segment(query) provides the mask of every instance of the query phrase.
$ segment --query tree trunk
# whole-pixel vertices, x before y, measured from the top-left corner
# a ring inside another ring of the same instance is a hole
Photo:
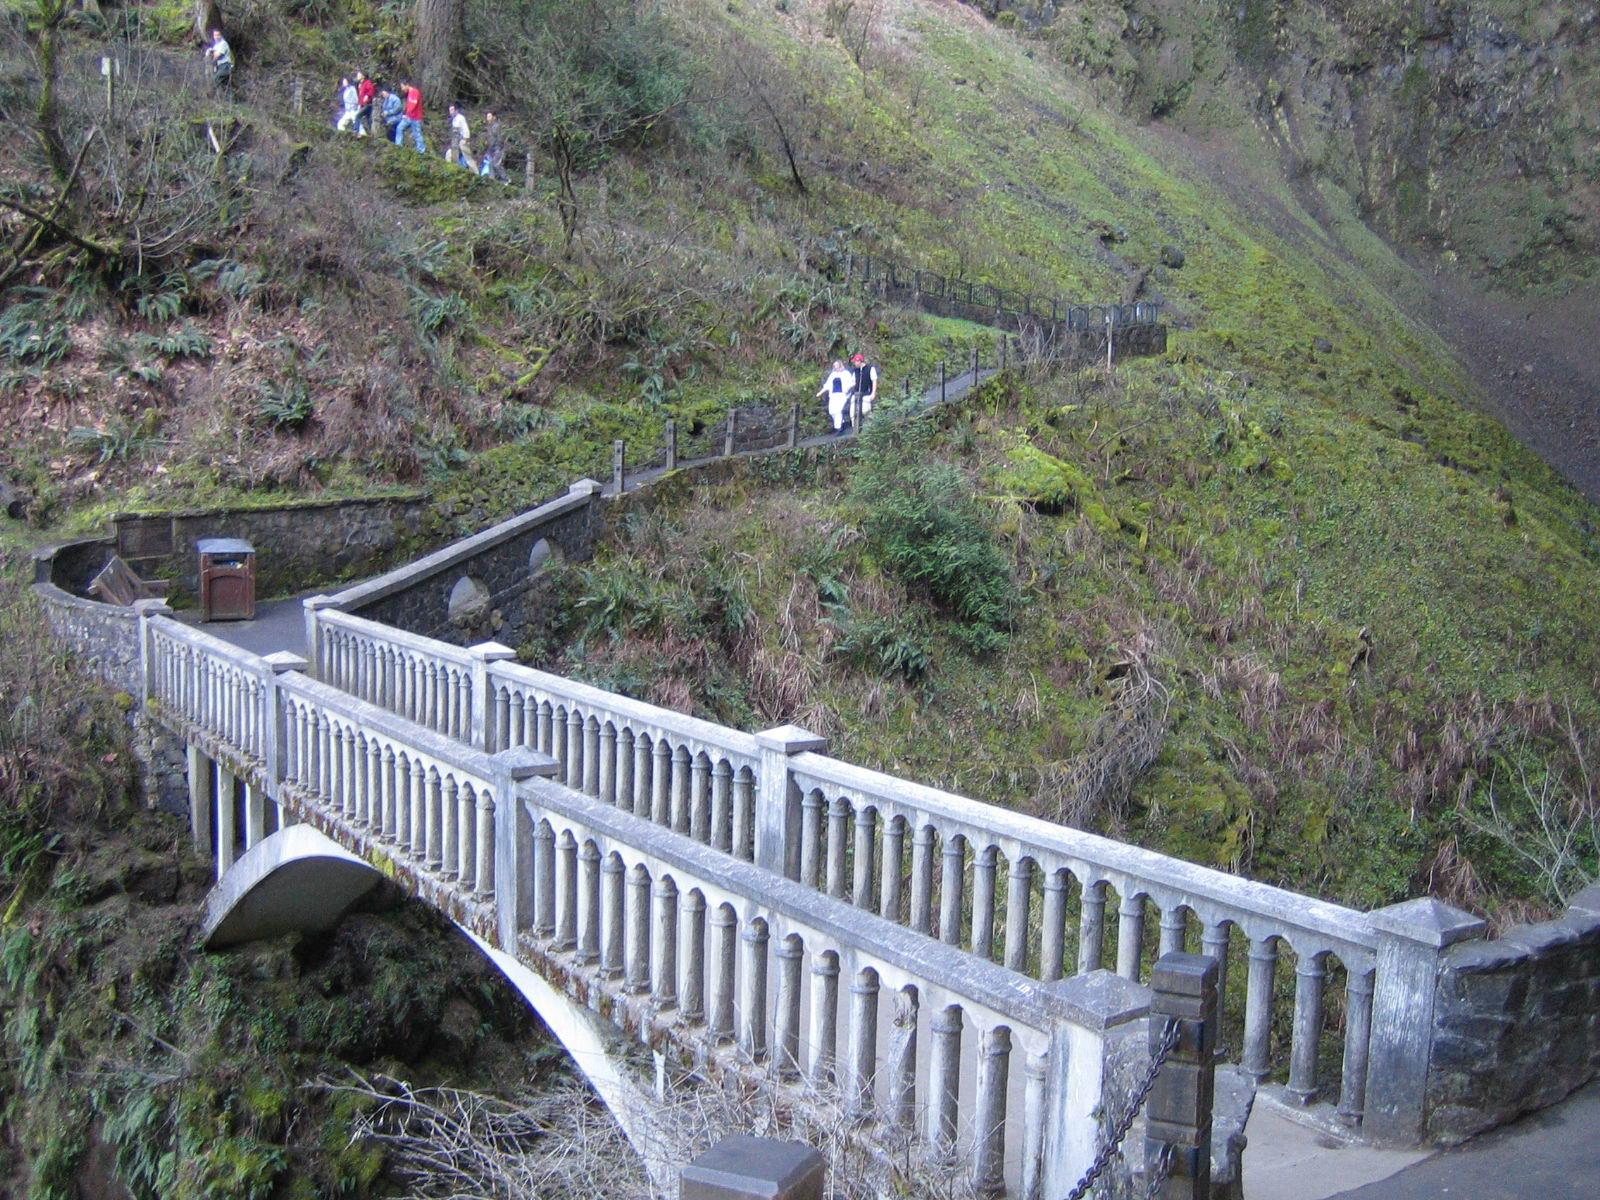
[[[426,99],[436,111],[443,111],[453,100],[456,64],[464,37],[464,0],[415,0],[416,57],[421,86]]]
[[[202,43],[209,45],[211,41],[211,31],[215,29],[223,29],[222,16],[217,0],[194,0],[193,10],[196,32]]]

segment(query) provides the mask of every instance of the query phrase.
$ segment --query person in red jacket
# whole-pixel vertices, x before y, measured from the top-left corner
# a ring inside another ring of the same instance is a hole
[[[423,115],[423,102],[421,90],[411,83],[403,83],[400,89],[404,98],[403,116],[395,128],[395,145],[403,145],[406,132],[410,130],[413,135],[415,149],[422,154],[427,152],[422,129]]]
[[[356,124],[358,136],[367,136],[371,129],[372,123],[374,102],[377,92],[377,84],[363,73],[357,71],[357,88],[359,108]]]

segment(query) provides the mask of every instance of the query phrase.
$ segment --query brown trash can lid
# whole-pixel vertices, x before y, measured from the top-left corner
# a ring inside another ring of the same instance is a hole
[[[196,544],[199,553],[209,555],[255,554],[255,550],[252,544],[247,540],[235,538],[208,538],[198,540]]]

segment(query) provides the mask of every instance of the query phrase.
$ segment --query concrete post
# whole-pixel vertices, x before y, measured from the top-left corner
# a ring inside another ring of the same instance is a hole
[[[939,365],[939,401],[942,405],[946,400],[947,394],[947,365],[945,360],[941,359]]]
[[[678,1200],[823,1200],[827,1163],[816,1149],[798,1143],[736,1134],[723,1139],[682,1170]]]
[[[1004,1026],[989,1031],[981,1038],[977,1079],[977,1108],[974,1149],[973,1187],[976,1195],[983,1197],[999,1197],[1004,1195],[1006,1101],[1009,1083],[1010,1032]]]
[[[604,918],[604,929],[601,970],[603,976],[614,979],[621,978],[624,972],[624,882],[625,868],[618,857],[613,854],[605,857],[601,865]]]
[[[879,912],[882,917],[898,924],[901,920],[902,896],[903,847],[906,825],[902,819],[892,819],[884,823],[882,838],[881,873],[879,891]]]
[[[725,760],[719,759],[712,770],[710,808],[710,844],[719,851],[730,852],[732,845],[732,828],[733,822],[731,809],[732,773],[730,764]]]
[[[996,870],[997,864],[997,847],[987,845],[974,855],[971,943],[971,951],[981,959],[992,960],[993,954]]]
[[[235,860],[236,817],[236,777],[230,770],[219,763],[217,770],[217,783],[215,800],[216,822],[216,875],[219,880]]]
[[[849,803],[842,798],[836,798],[829,807],[828,820],[827,865],[827,894],[834,899],[843,899],[845,894],[846,848],[846,830],[850,815]]]
[[[647,993],[650,988],[650,932],[651,880],[647,869],[641,864],[637,864],[628,872],[628,882],[626,976],[628,990],[637,994]]]
[[[938,935],[941,941],[951,945],[959,945],[963,911],[965,837],[954,835],[946,838],[943,845]],[[974,911],[974,925],[978,914]]]
[[[888,1119],[895,1128],[906,1134],[914,1133],[916,1113],[917,1034],[919,997],[915,988],[902,988],[894,994],[893,1024],[888,1055],[889,1092],[887,1110]]]
[[[1040,977],[1045,982],[1053,982],[1061,978],[1064,970],[1065,928],[1067,905],[1067,879],[1064,871],[1052,870],[1045,873],[1043,880],[1043,904]]]
[[[801,801],[802,812],[799,878],[807,887],[819,887],[819,861],[822,842],[822,813],[825,803],[819,792],[812,791],[805,794]]]
[[[1141,972],[1141,962],[1145,916],[1145,897],[1141,894],[1123,896],[1119,912],[1117,955],[1117,974],[1138,983]]]
[[[812,968],[812,991],[810,1011],[811,1027],[811,1054],[808,1075],[811,1086],[819,1090],[826,1088],[835,1078],[835,1063],[837,1044],[837,1014],[839,966],[835,955],[814,954]]]
[[[1217,964],[1208,956],[1174,952],[1160,958],[1153,968],[1149,1045],[1152,1056],[1160,1050],[1169,1020],[1178,1022],[1178,1040],[1158,1074],[1147,1103],[1145,1153],[1147,1180],[1165,1166],[1166,1180],[1153,1195],[1161,1200],[1210,1200],[1211,1133],[1218,1020]]]
[[[1033,864],[1031,859],[1019,857],[1010,864],[1007,888],[1007,906],[1003,965],[1019,973],[1025,970],[1028,950],[1032,873]]]
[[[729,906],[723,903],[713,911],[710,921],[714,936],[715,946],[712,967],[711,1011],[709,1023],[709,1030],[715,1043],[724,1043],[732,1040],[735,1034],[735,1002],[737,918]]]
[[[670,471],[676,469],[678,464],[676,420],[672,419],[666,419],[664,429],[664,469]]]
[[[803,948],[798,939],[792,936],[779,943],[776,953],[779,965],[778,994],[776,1008],[776,1073],[781,1080],[792,1080],[799,1077],[801,1065],[799,1055]]]
[[[682,944],[680,959],[683,971],[683,982],[681,990],[680,1009],[683,1020],[694,1023],[702,1021],[705,1016],[706,938],[706,900],[698,889],[689,891],[680,904],[680,936]]]
[[[912,887],[910,927],[922,933],[935,933],[932,924],[932,890],[934,833],[930,825],[922,825],[913,833],[912,868]]]
[[[653,890],[655,929],[651,947],[655,960],[651,972],[654,1002],[660,1010],[676,1009],[678,1001],[678,890],[672,878],[664,875],[655,882]]]
[[[1247,987],[1243,1051],[1240,1068],[1258,1083],[1265,1081],[1270,1074],[1270,1038],[1274,980],[1278,952],[1276,937],[1266,936],[1251,940],[1248,953]]]
[[[492,817],[494,832],[494,878],[496,882],[497,924],[500,948],[514,954],[519,933],[534,925],[534,825],[520,794],[521,784],[534,777],[553,778],[557,767],[553,759],[527,746],[497,753],[492,760],[495,802]]]
[[[246,816],[244,842],[246,852],[265,838],[265,800],[259,788],[247,781],[245,787],[245,810]]]
[[[533,925],[535,936],[544,939],[552,938],[555,930],[555,834],[548,824],[540,822],[534,834],[534,920]]]
[[[735,407],[729,410],[726,424],[724,446],[724,457],[732,457],[735,451],[736,441],[736,428],[739,409]]]
[[[265,695],[264,766],[269,791],[276,789],[285,779],[289,737],[287,705],[284,701],[280,681],[282,676],[290,671],[304,672],[308,665],[308,660],[285,650],[268,655],[264,660],[269,669],[264,679]]]
[[[1444,949],[1461,941],[1484,936],[1487,922],[1430,897],[1394,905],[1371,913],[1368,918],[1378,937],[1369,1059],[1362,1130],[1371,1140],[1395,1144],[1416,1144],[1422,1136],[1425,1113],[1426,1083],[1431,1056],[1436,986]]]
[[[186,745],[187,767],[186,773],[189,790],[191,831],[195,846],[200,853],[209,855],[212,851],[212,814],[214,787],[213,764],[198,744],[191,742]]]
[[[612,468],[612,489],[615,494],[620,495],[626,491],[625,458],[625,440],[618,439],[613,441]]]
[[[870,910],[873,906],[873,871],[875,852],[877,814],[876,810],[864,809],[856,812],[855,819],[851,902],[857,907]]]
[[[876,1077],[879,979],[875,971],[869,969],[858,972],[851,985],[852,1003],[850,1034],[850,1084],[849,1105],[852,1115],[858,1119],[869,1119],[875,1111],[874,1085]]]
[[[310,677],[327,682],[332,682],[325,678],[324,649],[324,633],[320,618],[321,611],[334,606],[334,601],[328,596],[320,594],[304,599],[302,603],[305,625],[305,640]]]
[[[793,449],[798,445],[801,414],[801,410],[798,404],[791,405],[788,428],[785,445],[787,449]]]
[[[961,1061],[962,1009],[953,1005],[935,1012],[930,1022],[932,1045],[928,1082],[930,1096],[927,1137],[939,1152],[947,1154],[954,1150],[959,1127],[959,1086]]]
[[[1346,1027],[1340,1098],[1337,1110],[1338,1117],[1346,1126],[1355,1127],[1362,1123],[1367,1085],[1375,970],[1351,965],[1347,969],[1346,998]],[[1223,976],[1219,970],[1219,997]]]
[[[765,1062],[768,1052],[767,1029],[767,962],[769,935],[766,923],[759,918],[747,922],[741,936],[745,949],[745,962],[742,977],[742,1006],[743,1024],[741,1046],[748,1060],[753,1063]]]
[[[578,868],[576,839],[570,830],[564,830],[560,836],[557,847],[558,866],[557,871],[558,890],[557,925],[554,948],[560,951],[574,951],[577,945]]]
[[[586,841],[580,851],[580,933],[577,960],[584,965],[596,963],[599,959],[601,940],[601,897],[600,852],[592,841]]]
[[[135,602],[133,607],[139,619],[140,673],[141,684],[140,691],[141,708],[148,706],[152,697],[152,685],[155,666],[152,639],[151,621],[156,617],[170,617],[173,610],[165,601],[157,599],[143,599]]]
[[[1316,1074],[1318,1044],[1323,1024],[1323,995],[1325,976],[1325,954],[1302,954],[1297,962],[1290,1070],[1287,1092],[1293,1100],[1307,1106],[1316,1099],[1318,1092]]]
[[[756,738],[761,757],[755,828],[755,861],[758,866],[790,879],[800,878],[800,792],[793,780],[788,759],[803,752],[826,752],[828,740],[794,725],[786,725],[757,733]]]
[[[490,676],[490,665],[496,662],[516,660],[516,651],[498,642],[491,641],[477,644],[468,649],[472,657],[471,688],[470,744],[476,749],[490,753],[509,748],[497,743]]]

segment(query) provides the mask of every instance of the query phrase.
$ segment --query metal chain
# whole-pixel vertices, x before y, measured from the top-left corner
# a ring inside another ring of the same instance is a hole
[[[1154,1200],[1162,1189],[1170,1175],[1176,1157],[1173,1148],[1170,1144],[1164,1144],[1160,1149],[1155,1167],[1145,1192],[1144,1200]]]
[[[1169,1018],[1164,1031],[1162,1041],[1152,1059],[1147,1073],[1138,1088],[1134,1090],[1129,1106],[1090,1166],[1065,1200],[1081,1200],[1088,1194],[1117,1153],[1152,1090],[1158,1073],[1178,1043],[1180,1032],[1179,1021]],[[1156,1185],[1164,1181],[1167,1169],[1170,1169],[1170,1155],[1163,1155],[1163,1161],[1167,1166],[1157,1172]]]

